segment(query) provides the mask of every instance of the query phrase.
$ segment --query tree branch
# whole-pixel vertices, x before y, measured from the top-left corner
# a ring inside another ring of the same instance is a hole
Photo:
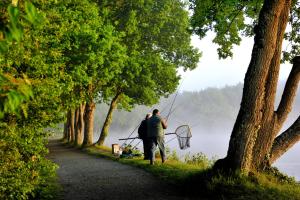
[[[300,116],[298,116],[297,120],[285,131],[281,134],[275,138],[271,151],[270,156],[269,162],[270,164],[274,163],[277,159],[287,151],[295,144],[300,140]]]
[[[280,127],[286,119],[288,115],[292,108],[292,104],[295,98],[298,86],[300,79],[300,56],[296,56],[293,60],[293,66],[286,83],[282,97],[280,103],[276,112],[278,119],[278,123]]]

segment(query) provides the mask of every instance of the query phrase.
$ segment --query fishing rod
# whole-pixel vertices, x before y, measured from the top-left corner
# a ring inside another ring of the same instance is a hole
[[[174,98],[171,105],[169,112],[167,116],[166,121],[167,122],[171,114],[175,111],[178,106],[176,107],[175,108],[172,112],[172,109],[173,107],[179,92],[183,82],[185,78],[181,81],[179,88],[178,88]],[[131,143],[130,141],[129,146],[134,140],[140,138],[138,137],[134,137],[130,138],[130,137],[139,126],[139,124],[134,130],[128,137],[129,138],[119,139],[120,140],[130,140],[131,138]],[[133,148],[137,147],[139,145],[142,140],[140,140]],[[162,109],[161,113],[165,111],[164,110],[168,107],[166,106]],[[122,146],[125,145],[126,142],[125,141],[122,145]]]
[[[173,106],[179,92],[179,87],[176,93],[170,108],[169,112],[167,116],[166,121],[167,122],[171,113],[173,113],[175,109],[172,111]],[[137,147],[141,142],[143,140],[140,140],[133,148],[133,149]],[[174,134],[172,133],[167,133],[169,134],[165,134],[165,135]]]
[[[166,123],[168,120],[170,115],[175,101],[179,92],[179,88],[176,93],[172,103],[168,114],[166,119]]]
[[[127,138],[118,139],[121,140],[126,140],[124,141],[129,140],[133,140],[127,145],[130,145],[135,139],[139,139],[139,137],[131,137],[138,127],[139,127],[140,123],[139,123],[130,134]],[[168,116],[174,112],[179,106],[176,106],[168,115]],[[168,105],[164,106],[164,107],[161,112],[164,112],[166,110],[167,106]],[[127,143],[125,141],[121,146],[123,146]],[[152,106],[151,111],[153,108]],[[139,141],[138,145],[140,143]]]
[[[127,138],[124,138],[118,139],[122,141],[123,140],[130,140],[139,139],[139,137],[130,137],[135,131],[139,126],[140,124],[137,126],[136,127]],[[171,115],[178,107],[180,106],[177,106],[171,111]],[[169,135],[167,132],[165,135]]]
[[[127,138],[127,140],[132,139],[129,137],[131,137],[134,132],[135,132],[138,127],[139,127],[140,123],[139,123],[129,135]],[[168,105],[165,105],[162,110],[161,112],[164,112],[166,110],[167,106]],[[151,107],[149,112],[153,110],[154,106]],[[121,145],[122,147],[125,143],[125,142]],[[133,138],[135,139],[138,137]],[[126,139],[121,139],[124,140]]]
[[[129,140],[133,138],[130,138],[135,131],[139,126],[138,124],[135,128],[130,134],[127,138],[123,139],[118,139],[121,140]],[[120,146],[124,146],[126,142],[125,142]]]

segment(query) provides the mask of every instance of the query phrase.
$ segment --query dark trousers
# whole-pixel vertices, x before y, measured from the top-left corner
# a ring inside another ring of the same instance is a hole
[[[142,138],[143,143],[144,155],[144,160],[150,160],[150,143],[148,138],[144,138],[143,140]]]
[[[150,151],[150,163],[152,164],[155,160],[155,151],[158,145],[159,148],[160,154],[160,155],[163,163],[166,159],[166,155],[165,151],[164,138],[162,137],[151,137],[150,139],[149,137]]]

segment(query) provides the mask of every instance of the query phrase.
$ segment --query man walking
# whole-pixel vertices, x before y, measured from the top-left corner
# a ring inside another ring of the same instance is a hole
[[[162,163],[164,163],[166,159],[166,156],[164,142],[164,129],[168,128],[167,127],[166,121],[161,118],[160,114],[158,109],[154,109],[152,115],[152,117],[147,120],[147,135],[149,139],[150,153],[150,164],[152,165],[154,164],[155,156],[155,151],[157,146],[159,147],[160,155],[161,155]]]

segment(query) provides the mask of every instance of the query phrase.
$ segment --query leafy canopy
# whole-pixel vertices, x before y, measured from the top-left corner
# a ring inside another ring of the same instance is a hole
[[[233,45],[239,45],[241,41],[241,36],[252,36],[254,27],[257,23],[258,16],[263,4],[263,0],[250,0],[246,1],[242,0],[217,0],[213,1],[209,0],[189,0],[190,4],[190,8],[193,13],[191,20],[193,30],[201,39],[205,37],[208,31],[213,31],[216,35],[213,42],[219,45],[218,52],[220,58],[233,57],[232,51]],[[299,34],[300,20],[300,4],[299,0],[293,0],[290,15],[289,26],[291,27],[286,30],[285,39],[289,42],[289,46],[283,53],[283,61],[291,61],[292,58],[300,53],[300,38]]]
[[[102,92],[103,98],[108,99],[118,93],[123,95],[123,105],[128,108],[136,104],[144,104],[148,105],[156,103],[161,95],[167,95],[171,93],[176,89],[180,77],[177,74],[177,68],[182,67],[185,69],[193,69],[195,68],[200,56],[197,49],[193,48],[190,43],[190,38],[188,14],[184,8],[185,4],[178,0],[168,0],[158,1],[150,0],[138,1],[134,0],[122,1],[112,1],[104,0],[99,2],[100,7],[103,8],[103,15],[107,15],[108,23],[114,25],[118,31],[125,34],[121,41],[126,48],[128,58],[120,76],[116,76],[106,89]]]

